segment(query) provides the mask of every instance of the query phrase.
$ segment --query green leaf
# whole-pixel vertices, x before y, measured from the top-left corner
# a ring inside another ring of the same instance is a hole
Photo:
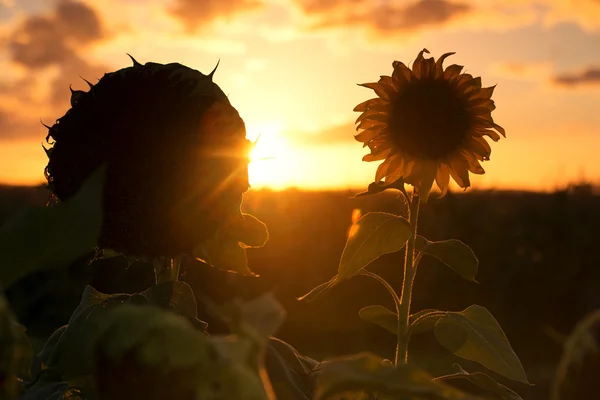
[[[364,320],[378,325],[392,333],[397,335],[397,314],[383,306],[379,305],[374,305],[372,306],[367,306],[359,311],[359,316]],[[412,314],[409,318],[409,325],[412,326],[419,319],[419,323],[413,327],[412,334],[426,332],[424,331],[432,330],[437,322],[443,315],[441,311],[433,309],[427,309]],[[428,316],[421,319],[420,318],[424,316]]]
[[[451,352],[460,357],[477,362],[497,373],[513,380],[528,383],[526,375],[519,359],[513,350],[501,327],[487,309],[477,305],[473,305],[462,311],[458,312],[449,312],[436,323],[434,333],[438,341]]]
[[[409,325],[412,330],[412,334],[425,332],[434,329],[435,326],[438,320],[443,316],[442,311],[433,309],[427,309],[411,314],[409,320]]]
[[[67,201],[56,206],[43,208],[33,208],[13,218],[0,227],[0,253],[2,257],[0,268],[0,281],[6,289],[20,279],[37,271],[68,266],[91,250],[96,244],[101,232],[102,221],[103,187],[105,168],[100,168],[87,179],[77,194]]]
[[[364,320],[375,324],[385,329],[394,334],[397,334],[398,322],[398,318],[397,314],[383,306],[379,305],[373,305],[362,308],[359,312],[359,316]]]
[[[342,393],[354,393],[363,391],[372,392],[376,391],[391,395],[404,396],[414,396],[421,398],[440,400],[474,400],[480,398],[469,395],[442,382],[433,380],[428,373],[412,365],[402,365],[395,367],[386,363],[379,357],[371,353],[361,353],[345,358],[340,358],[323,362],[315,369],[317,384],[314,397],[315,400],[325,400]]]
[[[455,239],[431,242],[421,236],[417,235],[415,242],[416,249],[422,253],[434,256],[460,275],[465,279],[473,282],[477,282],[475,278],[478,271],[478,259],[470,248],[465,243]]]
[[[269,236],[268,230],[266,225],[255,217],[249,214],[243,213],[239,222],[233,224],[231,234],[234,237],[243,244],[243,247],[261,247],[265,245],[268,240]]]
[[[335,285],[337,276],[328,281],[319,285],[311,290],[311,291],[303,296],[297,298],[297,300],[304,301],[309,303],[313,301],[318,297],[326,293]]]
[[[285,316],[285,311],[272,293],[266,293],[250,301],[243,301],[236,299],[229,303],[223,306],[212,306],[213,310],[226,322],[227,322],[232,333],[254,337],[261,343],[266,343],[266,340],[275,333],[284,320]]]
[[[454,365],[460,370],[456,373],[448,376],[448,378],[462,378],[466,379],[475,385],[483,389],[494,393],[499,396],[503,400],[523,400],[518,394],[509,388],[499,383],[488,375],[481,372],[476,372],[470,373],[465,371],[460,365],[456,364]]]
[[[353,232],[348,239],[342,254],[338,271],[337,280],[338,282],[349,278],[355,275],[373,261],[380,257],[381,255],[398,251],[403,247],[411,235],[412,231],[409,222],[404,218],[396,215],[380,212],[372,212],[366,214],[357,221],[353,226],[352,230]]]
[[[31,366],[33,357],[33,352],[25,332],[25,328],[17,323],[2,292],[0,292],[0,375],[3,379],[0,383],[0,398],[5,398],[10,399],[16,397],[19,391],[19,379],[29,379]]]
[[[92,372],[93,342],[99,328],[100,321],[110,310],[121,305],[131,297],[127,294],[109,295],[99,292],[90,286],[86,286],[80,303],[73,313],[67,326],[58,339],[54,335],[50,337],[56,343],[49,353],[48,359],[43,361],[48,367],[58,370],[62,375],[63,379],[68,380],[79,378]]]
[[[243,275],[256,275],[249,269],[245,249],[241,247],[239,241],[228,235],[218,235],[196,247],[194,251],[194,256],[199,259],[213,266],[222,270],[239,273]]]
[[[112,311],[101,322],[102,328],[99,332],[98,351],[110,360],[118,361],[125,355],[132,355],[135,362],[132,371],[138,371],[147,367],[152,371],[158,371],[159,376],[167,376],[175,387],[189,389],[183,393],[193,393],[193,398],[218,398],[236,400],[273,400],[272,390],[263,365],[266,341],[265,335],[272,333],[274,328],[274,310],[279,314],[282,310],[272,295],[266,295],[247,303],[235,302],[227,310],[236,310],[232,317],[235,334],[209,336],[195,329],[186,321],[156,307],[143,307],[127,304]],[[113,375],[110,383],[116,384],[125,377]],[[113,368],[109,365],[98,365],[110,375]],[[149,382],[139,382],[141,386]]]
[[[186,320],[179,318],[172,313],[162,311],[158,308],[125,304],[106,313],[100,321],[97,336],[97,344],[105,356],[115,360],[121,359],[130,352],[134,351],[140,364],[165,370],[190,367],[204,359],[205,364],[210,360],[208,339],[204,333],[193,328],[191,324]]]
[[[191,319],[197,318],[197,305],[194,293],[192,289],[187,283],[180,281],[171,281],[161,283],[151,287],[140,294],[145,297],[148,303],[157,306],[174,311]]]
[[[72,380],[91,373],[94,342],[98,334],[103,318],[114,309],[121,307],[125,304],[146,305],[153,305],[172,311],[176,318],[184,319],[193,324],[196,328],[205,329],[207,324],[197,319],[197,304],[191,287],[183,281],[164,282],[138,294],[120,294],[110,295],[99,292],[90,286],[86,286],[79,305],[72,314],[68,325],[57,330],[48,340],[42,351],[41,361],[48,366],[59,371],[65,380]]]

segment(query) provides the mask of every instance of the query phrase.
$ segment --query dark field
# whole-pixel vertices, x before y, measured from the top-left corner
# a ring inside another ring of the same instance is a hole
[[[435,259],[424,257],[416,279],[412,310],[435,308],[459,311],[474,303],[489,309],[502,326],[534,386],[507,383],[526,399],[547,399],[549,385],[562,350],[561,337],[569,333],[577,321],[589,312],[600,307],[600,196],[583,186],[578,189],[547,194],[493,191],[450,194],[421,207],[419,233],[431,240],[457,238],[470,245],[480,260],[478,284],[467,282]],[[253,191],[248,194],[243,208],[268,224],[271,238],[265,248],[248,250],[249,264],[260,278],[240,277],[215,270],[195,261],[187,260],[183,279],[192,285],[198,297],[221,301],[238,295],[247,296],[272,288],[288,311],[288,319],[278,335],[304,353],[317,358],[368,350],[392,359],[396,338],[379,327],[362,322],[358,316],[358,309],[376,303],[393,308],[390,297],[376,282],[364,277],[356,277],[334,289],[315,303],[303,304],[294,299],[334,276],[350,223],[352,210],[403,212],[402,201],[389,194],[352,199],[353,192],[290,192]],[[85,260],[64,270],[29,277],[12,288],[8,294],[15,311],[32,336],[42,339],[67,321],[78,301],[85,284],[92,283],[100,292],[142,291],[152,283],[152,271],[147,265],[114,259],[88,265]],[[411,341],[412,361],[426,366],[436,374],[450,373],[450,363],[439,361],[453,358],[435,340],[432,334],[421,334]],[[44,188],[0,188],[0,223],[26,205],[43,205],[47,196]],[[403,254],[383,256],[369,268],[379,273],[399,288]],[[201,315],[216,332],[222,326],[208,315]],[[467,369],[473,365],[465,361],[459,361]]]

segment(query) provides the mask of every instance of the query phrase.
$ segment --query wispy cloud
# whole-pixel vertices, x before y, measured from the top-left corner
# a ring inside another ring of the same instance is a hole
[[[0,138],[7,139],[34,137],[39,136],[42,130],[39,119],[58,118],[57,113],[64,113],[69,107],[69,87],[72,83],[76,88],[86,84],[81,80],[80,76],[94,82],[106,72],[106,67],[89,62],[83,53],[95,44],[108,39],[110,36],[97,12],[87,4],[68,0],[63,0],[56,3],[54,8],[27,15],[10,26],[3,39],[4,49],[8,57],[5,67],[20,70],[19,78],[7,83],[0,84]]]
[[[581,71],[565,73],[557,75],[553,77],[552,82],[557,85],[565,87],[571,87],[588,86],[592,85],[600,87],[600,65],[595,67],[589,67]]]
[[[224,20],[231,19],[241,14],[258,9],[264,4],[258,0],[205,0],[201,1],[195,0],[176,0],[174,5],[168,7],[168,12],[182,23],[187,31],[191,33],[198,29],[210,24],[219,19]]]
[[[329,0],[325,1],[313,0],[296,0],[299,7],[310,20],[309,25],[311,29],[338,27],[364,27],[378,33],[413,32],[432,27],[444,25],[472,11],[472,7],[464,2],[441,0],[422,0],[415,2],[406,3],[363,0],[352,1],[340,0]]]

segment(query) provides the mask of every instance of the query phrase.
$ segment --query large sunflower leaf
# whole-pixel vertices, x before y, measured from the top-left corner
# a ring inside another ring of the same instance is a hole
[[[103,204],[102,197],[105,168],[99,168],[84,183],[81,189],[70,199],[54,207],[32,208],[4,223],[0,228],[0,253],[3,257],[0,261],[0,281],[6,289],[20,279],[31,273],[38,271],[69,266],[76,260],[92,250],[96,244],[101,232]]]
[[[411,365],[401,365],[397,367],[383,362],[381,358],[371,353],[360,353],[346,358],[341,358],[323,362],[315,369],[317,384],[314,400],[321,400],[333,399],[340,394],[356,394],[364,391],[371,392],[379,392],[391,395],[404,396],[412,396],[434,400],[474,400],[480,398],[469,395],[442,382],[434,380],[427,372]]]
[[[476,372],[470,373],[466,371],[459,365],[455,364],[459,371],[456,373],[448,376],[454,378],[463,378],[469,381],[473,384],[483,389],[494,393],[499,396],[503,400],[523,400],[518,394],[506,386],[499,383],[487,374],[480,372]]]
[[[349,278],[355,275],[373,261],[380,257],[381,255],[398,251],[403,247],[411,235],[412,231],[410,224],[406,219],[400,216],[382,212],[372,212],[366,214],[357,221],[353,226],[345,247],[342,254],[338,270],[337,280],[338,282]]]
[[[194,249],[194,256],[199,259],[219,269],[239,273],[243,275],[255,275],[249,268],[245,250],[241,245],[239,241],[229,235],[219,235],[206,241]]]
[[[186,283],[177,281],[164,283],[153,287],[139,294],[118,294],[110,295],[101,293],[90,286],[86,286],[80,303],[73,313],[67,326],[61,328],[50,337],[42,352],[43,357],[41,361],[49,367],[53,368],[60,372],[64,379],[71,380],[92,373],[93,346],[103,320],[109,312],[126,304],[145,305],[154,305],[174,312],[177,318],[187,320],[198,328],[204,329],[207,325],[196,318],[197,313],[195,300],[192,290]]]
[[[513,350],[501,327],[489,311],[483,307],[477,305],[473,305],[462,311],[458,312],[447,312],[445,316],[439,319],[435,325],[434,332],[436,339],[445,347],[459,357],[478,362],[493,371],[508,378],[521,382],[528,383],[526,375],[519,359]]]
[[[397,333],[398,318],[396,313],[380,305],[373,305],[362,308],[359,312],[359,316],[365,321],[373,323],[383,328],[396,335]],[[427,309],[411,314],[409,318],[409,324],[411,327],[412,333],[422,333],[433,329],[438,319],[444,315],[442,311],[431,309]],[[414,324],[417,320],[419,321],[417,325]]]
[[[459,240],[453,239],[438,241],[429,241],[418,234],[415,243],[415,248],[422,253],[433,256],[445,264],[460,275],[465,279],[473,282],[477,282],[475,277],[478,271],[478,260],[473,251],[465,244]]]

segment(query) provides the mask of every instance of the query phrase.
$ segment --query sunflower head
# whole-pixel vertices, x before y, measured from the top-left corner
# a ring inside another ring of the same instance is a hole
[[[164,64],[152,63],[140,64],[134,60],[134,65],[105,75],[86,92],[72,90],[71,107],[49,130],[46,140],[53,139],[53,145],[48,151],[49,160],[45,171],[51,193],[60,200],[68,199],[77,192],[85,178],[103,164],[107,167],[104,192],[104,215],[100,246],[133,256],[174,256],[187,253],[230,221],[241,217],[240,208],[243,194],[249,187],[247,170],[251,143],[246,139],[244,122],[221,89],[212,81],[213,71],[208,76],[178,63]]]
[[[401,62],[394,60],[392,76],[381,76],[378,82],[361,84],[365,87],[373,89],[378,97],[366,101],[356,106],[354,110],[362,113],[356,121],[359,132],[354,138],[370,148],[371,152],[363,157],[364,161],[383,161],[376,171],[375,183],[386,185],[399,181],[411,184],[419,196],[427,202],[434,179],[444,196],[447,191],[451,176],[461,188],[470,187],[469,173],[480,174],[485,173],[479,162],[489,160],[491,149],[484,135],[496,141],[506,134],[503,128],[494,123],[490,113],[496,108],[491,98],[494,87],[482,88],[481,78],[462,72],[463,67],[458,65],[443,66],[444,59],[455,53],[446,53],[437,60],[422,57],[424,53],[430,53],[424,48],[418,55],[411,69]]]

